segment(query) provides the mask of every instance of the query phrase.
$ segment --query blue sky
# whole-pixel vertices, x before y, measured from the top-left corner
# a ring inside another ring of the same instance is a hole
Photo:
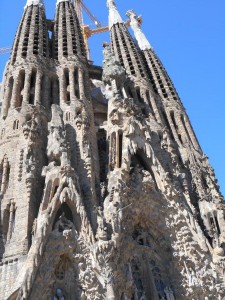
[[[225,26],[225,0],[219,0],[154,0],[139,1],[135,0],[117,0],[117,5],[123,17],[128,9],[134,9],[137,13],[142,15],[143,21],[143,29],[171,77],[178,91],[192,123],[203,150],[210,159],[211,163],[215,170],[223,194],[225,194],[225,97],[224,89],[225,85],[225,40],[224,36]],[[10,46],[13,41],[17,27],[21,17],[26,0],[7,1],[1,0],[0,7],[0,47]],[[102,42],[110,40],[108,34],[100,34],[90,38],[91,56],[95,63],[100,65],[102,60]],[[83,0],[96,17],[100,20],[103,25],[107,23],[107,11],[104,0]],[[47,17],[53,19],[56,0],[45,0]],[[0,55],[0,72],[1,76],[8,57],[7,55]],[[85,17],[86,23],[93,27],[92,21]]]

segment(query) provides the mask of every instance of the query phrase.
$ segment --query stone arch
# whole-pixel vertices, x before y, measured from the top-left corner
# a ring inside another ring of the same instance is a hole
[[[60,218],[63,214],[67,220],[73,223],[74,222],[73,215],[73,214],[70,208],[66,202],[64,202],[59,208],[55,216],[53,223],[53,230],[57,222]]]
[[[78,232],[80,232],[81,228],[81,218],[79,214],[78,214],[74,203],[70,200],[70,199],[65,202],[61,203],[59,200],[56,207],[55,206],[55,211],[52,216],[51,227],[53,231],[57,221],[59,221],[60,215],[61,217],[64,212],[64,215],[69,222],[73,222],[72,223],[77,231]]]

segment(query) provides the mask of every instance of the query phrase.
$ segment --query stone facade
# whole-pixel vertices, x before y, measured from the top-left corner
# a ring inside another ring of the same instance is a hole
[[[1,210],[0,245],[0,299],[5,300],[79,300],[176,300],[222,300],[225,295],[224,265],[225,235],[224,201],[218,187],[214,172],[200,147],[187,115],[173,84],[157,55],[142,31],[135,12],[127,11],[136,40],[135,42],[124,24],[113,0],[108,0],[111,45],[104,43],[104,58],[103,67],[92,66],[87,60],[81,28],[71,0],[58,0],[54,21],[46,20],[44,4],[42,0],[28,0],[15,39],[12,54],[5,70],[2,89],[2,107],[0,125],[0,188]]]

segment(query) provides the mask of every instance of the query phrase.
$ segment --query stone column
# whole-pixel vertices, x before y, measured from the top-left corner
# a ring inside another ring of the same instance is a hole
[[[150,92],[149,94],[149,100],[152,106],[153,111],[155,115],[157,122],[159,123],[163,122],[161,121],[161,117],[159,113],[158,108],[156,104],[156,102],[154,98],[154,96],[150,95]]]
[[[3,164],[2,182],[1,185],[1,193],[4,193],[6,191],[8,178],[9,166],[7,157],[4,157]]]
[[[14,81],[12,93],[11,108],[13,109],[17,107],[18,101],[19,95],[20,97],[19,93],[20,83],[19,76],[18,73],[16,79],[14,79]]]
[[[79,68],[78,71],[78,81],[79,89],[80,99],[85,99],[85,94],[84,79],[84,72],[83,70]]]
[[[193,144],[196,149],[200,149],[201,151],[201,148],[193,131],[192,127],[189,122],[189,119],[188,121],[185,115],[184,120],[185,124],[187,128],[187,130],[190,136],[191,140]]]
[[[30,71],[29,73],[26,73],[25,78],[25,82],[23,92],[23,101],[22,105],[26,103],[27,105],[29,102],[30,92],[31,76],[32,75]]]
[[[70,68],[69,71],[69,76],[70,92],[70,96],[71,100],[73,100],[77,98],[75,94],[75,83],[74,72],[74,68]]]
[[[176,129],[171,118],[169,113],[166,112],[167,118],[171,129],[173,134],[174,138],[179,145],[181,145],[181,143]]]
[[[9,107],[10,107],[10,103],[12,95],[13,83],[13,79],[11,76],[9,79],[8,77],[8,82],[7,86],[3,100],[2,116],[5,117],[7,116]]]
[[[35,90],[35,94],[34,105],[39,105],[43,104],[41,102],[41,92],[42,80],[42,76],[43,76],[42,72],[38,71],[37,70],[36,79]]]

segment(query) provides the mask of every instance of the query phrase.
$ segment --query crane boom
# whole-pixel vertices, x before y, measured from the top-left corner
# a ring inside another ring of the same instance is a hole
[[[94,20],[94,22],[97,27],[101,27],[102,26],[98,19],[94,16],[83,2],[84,1],[80,0],[80,2],[82,7],[88,15],[93,22]]]

